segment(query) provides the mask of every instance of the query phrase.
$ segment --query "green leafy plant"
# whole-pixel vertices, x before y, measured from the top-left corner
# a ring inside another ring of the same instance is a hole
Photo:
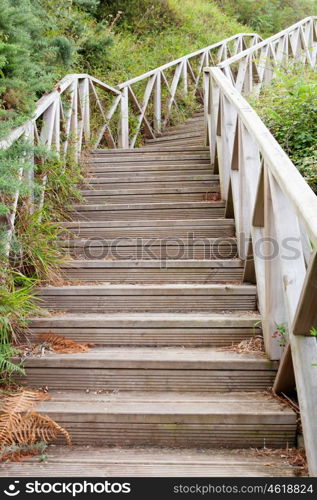
[[[33,279],[43,281],[51,281],[57,278],[59,274],[59,266],[63,261],[63,257],[58,246],[61,231],[57,224],[43,219],[42,215],[42,211],[31,213],[20,211],[17,218],[14,238],[11,249],[11,261],[14,269],[27,276],[31,276]]]
[[[273,333],[273,338],[277,338],[281,347],[285,347],[287,342],[288,338],[287,328],[285,324],[276,324],[276,329]]]
[[[0,286],[0,383],[6,383],[12,375],[25,373],[20,363],[15,363],[11,359],[19,355],[19,349],[12,345],[17,344],[21,339],[27,325],[27,319],[30,313],[35,311],[36,307],[33,301],[33,281],[21,275],[11,273],[7,279],[6,286]]]
[[[313,327],[312,327],[310,331],[310,335],[315,336],[313,337],[317,338],[317,329]]]
[[[317,329],[313,327],[310,330],[310,335],[314,337],[315,337],[315,338],[317,342]],[[317,366],[317,364],[312,364],[312,366]]]

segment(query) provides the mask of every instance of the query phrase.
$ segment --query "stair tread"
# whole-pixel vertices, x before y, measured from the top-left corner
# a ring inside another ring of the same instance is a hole
[[[86,205],[88,204],[73,204],[72,207],[73,210],[113,210],[118,210],[149,209],[157,209],[164,208],[162,209],[185,208],[201,208],[224,207],[226,202],[222,201],[209,202],[207,201],[190,201],[182,202],[176,201],[172,202],[133,203],[117,204],[115,207],[104,204]]]
[[[128,153],[126,155],[122,155],[114,153],[111,155],[104,155],[98,154],[94,155],[94,161],[100,157],[104,163],[139,163],[151,161],[159,162],[162,161],[169,161],[174,160],[178,161],[203,160],[209,160],[210,156],[208,151],[199,153],[194,151],[186,154],[186,151],[181,152],[177,151],[176,152],[164,151],[160,150],[160,152],[156,153],[149,149],[148,151],[138,153],[136,152],[132,154]]]
[[[37,289],[43,295],[53,295],[56,293],[73,294],[74,292],[78,295],[90,293],[92,295],[99,295],[105,293],[115,294],[124,292],[128,294],[139,292],[156,292],[158,295],[163,294],[168,294],[172,295],[176,292],[183,292],[184,295],[196,293],[203,294],[213,292],[213,294],[234,294],[238,293],[242,294],[256,294],[256,286],[249,284],[190,284],[169,283],[165,284],[107,284],[89,285],[75,285],[38,287]]]
[[[159,173],[164,172],[176,172],[184,170],[185,172],[189,170],[195,170],[194,175],[198,174],[198,170],[202,170],[205,172],[211,172],[212,174],[213,168],[209,163],[187,163],[178,165],[174,163],[169,164],[157,165],[151,163],[147,164],[143,164],[139,166],[135,166],[123,165],[122,166],[103,164],[103,162],[99,160],[97,162],[88,160],[87,163],[89,166],[89,173],[100,172],[106,172],[110,174],[124,173],[126,176],[126,172],[133,172],[134,175],[136,171],[137,172],[142,172],[146,173],[155,171]]]
[[[80,342],[88,342],[96,345],[115,346],[193,346],[223,347],[250,339],[261,332],[261,316],[257,311],[243,311],[235,313],[231,311],[224,313],[191,313],[187,311],[183,313],[153,312],[140,313],[136,312],[125,312],[107,313],[103,311],[95,313],[63,313],[59,312],[50,316],[30,318],[29,330],[33,342],[38,342],[38,334],[50,332]]]
[[[223,418],[230,418],[230,422],[241,417],[247,417],[246,425],[259,421],[274,425],[289,424],[296,424],[296,415],[294,411],[268,395],[260,392],[250,393],[245,392],[227,393],[204,393],[150,392],[120,392],[102,393],[71,391],[52,391],[50,400],[38,403],[37,410],[49,414],[56,413],[67,416],[71,419],[71,415],[82,414],[87,414],[89,418],[98,415],[117,415],[123,417],[133,414],[135,421],[143,421],[143,415],[152,415],[155,419],[155,415],[173,415],[193,417],[198,416],[205,417],[209,421],[220,422],[224,424]]]
[[[231,351],[225,351],[215,348],[207,348],[197,347],[193,348],[171,347],[95,347],[84,353],[61,354],[52,352],[48,352],[41,356],[32,356],[27,358],[26,367],[53,367],[66,369],[69,367],[83,369],[99,368],[106,369],[110,367],[115,368],[134,369],[139,368],[146,369],[156,368],[176,370],[183,369],[234,371],[235,370],[276,370],[277,364],[268,360],[263,353],[255,353],[241,354]]]
[[[200,193],[200,197],[199,200],[204,199],[209,195],[209,198],[214,193],[219,191],[219,185],[214,183],[208,183],[205,185],[199,181],[194,185],[178,186],[180,185],[168,186],[163,185],[143,187],[133,186],[129,187],[112,186],[108,186],[106,181],[102,183],[91,184],[91,187],[87,189],[82,189],[81,192],[83,197],[93,197],[108,196],[109,198],[118,195],[132,195],[135,197],[131,201],[137,201],[137,196],[142,196],[146,195],[151,196],[157,194],[163,195],[166,194],[183,194]],[[156,200],[146,200],[152,203]],[[122,204],[122,200],[117,203]],[[102,184],[102,188],[98,187]],[[177,200],[176,195],[174,200]]]
[[[187,243],[186,239],[177,238],[177,240],[170,239],[166,239],[163,237],[157,237],[155,242],[151,242],[151,246],[161,245],[163,240],[165,245],[169,246],[170,245],[178,245],[181,239],[184,243],[191,244],[195,244],[195,246],[210,244],[215,245],[225,245],[232,244],[232,245],[237,243],[236,237],[231,237],[227,237],[219,238],[205,237],[202,241],[188,242]],[[72,239],[59,240],[59,245],[65,245],[73,247],[83,247],[89,243],[89,247],[100,246],[104,246],[106,242],[103,238],[98,239],[82,238],[75,239],[71,238]],[[136,240],[130,237],[117,242],[117,245],[132,246],[136,244]],[[144,243],[146,244],[149,242],[145,241]]]
[[[188,143],[188,139],[194,139],[198,143],[203,144],[203,128],[199,129],[185,130],[172,134],[166,134],[161,136],[154,139],[150,139],[146,140],[146,144],[157,144],[163,142],[168,143],[174,141],[180,141],[184,140],[184,144]]]
[[[298,468],[288,464],[284,457],[275,455],[261,456],[254,450],[229,450],[219,449],[207,450],[164,448],[116,448],[80,446],[71,447],[61,446],[49,446],[47,451],[48,455],[44,463],[38,463],[38,457],[27,458],[21,463],[8,463],[0,465],[0,476],[18,477],[23,476],[46,476],[65,477],[69,476],[100,477],[134,477],[138,476],[191,477],[237,477],[241,476],[250,477],[290,477],[299,475]]]
[[[103,155],[106,157],[110,155],[111,156],[114,154],[118,155],[131,154],[135,154],[146,153],[151,152],[152,154],[156,151],[160,152],[162,147],[150,146],[145,145],[138,148],[130,149],[114,149],[102,150],[98,149],[91,151],[91,155],[98,156]],[[179,146],[180,147],[171,146],[172,150],[184,152],[202,151],[203,152],[209,151],[209,147],[202,145],[198,145],[196,146],[183,146],[185,147]],[[161,136],[162,138],[165,136]]]
[[[163,268],[161,261],[157,260],[110,260],[92,259],[88,260],[82,259],[84,260],[75,259],[67,261],[67,263],[61,265],[61,268],[65,269],[78,268],[129,268],[133,269],[142,268],[157,268],[161,269],[182,268],[180,269],[189,268],[230,267],[244,267],[244,263],[241,259],[235,258],[237,259],[212,259],[198,260],[190,259],[184,260],[166,260]]]
[[[239,323],[240,324],[252,325],[261,318],[260,312],[252,311],[248,312],[242,311],[240,312],[213,313],[193,312],[172,313],[162,312],[163,313],[148,312],[140,313],[136,312],[114,313],[67,313],[57,314],[53,316],[46,316],[32,317],[31,321],[35,323],[60,322],[68,321],[76,323],[85,322],[90,325],[94,321],[102,323],[108,321],[119,321],[126,322],[133,321],[146,323],[151,322],[163,323],[166,322],[180,322],[183,324],[187,324],[205,322],[219,324],[224,324],[228,323],[233,324]]]
[[[183,147],[179,140],[173,140],[171,141],[164,141],[153,143],[146,144],[145,149],[149,151],[171,151],[171,152],[184,150],[185,142]],[[191,151],[204,151],[205,149],[200,146],[200,141],[186,140],[186,150]]]
[[[203,158],[181,157],[177,156],[177,151],[175,151],[175,157],[171,158],[170,155],[162,156],[160,160],[151,158],[145,155],[141,162],[138,158],[130,159],[130,161],[120,161],[119,155],[117,158],[117,162],[107,160],[101,155],[95,157],[91,156],[87,158],[87,164],[95,166],[107,167],[108,169],[117,171],[123,168],[130,168],[147,169],[148,167],[152,167],[156,169],[160,169],[167,168],[171,166],[175,167],[192,166],[199,168],[206,168],[211,169],[213,168],[208,157]]]
[[[179,218],[181,219],[172,219],[168,220],[162,219],[140,220],[122,221],[118,220],[102,221],[69,221],[58,223],[63,227],[69,228],[81,226],[82,227],[96,228],[100,227],[117,228],[142,228],[165,227],[170,229],[172,225],[174,228],[183,227],[197,228],[202,227],[210,227],[211,225],[230,226],[234,224],[234,220],[229,218],[227,219],[220,218],[210,219],[201,219],[189,218],[185,219]]]
[[[179,176],[175,175],[164,175],[164,181],[162,181],[162,176],[158,176],[154,174],[148,174],[145,176],[125,176],[124,180],[120,181],[117,177],[97,178],[87,178],[86,182],[93,184],[94,183],[115,183],[117,184],[130,182],[135,184],[147,182],[178,182],[181,180],[188,180],[192,182],[197,181],[219,181],[219,176],[211,174],[189,175],[183,175]]]
[[[196,171],[194,167],[175,169],[171,166],[170,168],[162,169],[148,168],[150,169],[119,170],[109,169],[106,167],[99,166],[97,167],[90,167],[88,171],[90,178],[98,179],[106,183],[110,179],[119,183],[126,182],[126,179],[137,184],[141,177],[150,181],[154,178],[164,181],[170,177],[178,181],[185,181],[190,180],[195,177],[205,180],[212,180],[214,174],[213,174],[211,169],[198,168]]]

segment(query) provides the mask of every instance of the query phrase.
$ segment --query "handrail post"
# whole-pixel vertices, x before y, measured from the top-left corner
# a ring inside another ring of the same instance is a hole
[[[208,71],[204,71],[203,75],[203,79],[204,101],[204,144],[205,146],[209,146],[210,142],[209,138],[210,126],[210,122],[209,101],[210,79],[210,75]]]
[[[161,91],[161,73],[162,72],[158,71],[156,77],[154,89],[154,132],[158,134],[161,133],[161,118],[162,112]]]
[[[71,123],[71,134],[72,132],[74,142],[75,158],[76,163],[78,162],[79,152],[79,146],[78,125],[78,90],[79,82],[77,79],[74,83],[73,105]]]
[[[34,212],[34,184],[33,186],[34,178],[34,152],[31,150],[26,156],[26,161],[29,162],[32,167],[23,172],[24,175],[29,186],[30,191],[27,198],[28,202],[28,209],[31,214]],[[30,122],[26,128],[25,134],[25,138],[31,147],[34,148],[34,123]]]
[[[124,87],[121,92],[121,115],[120,120],[121,124],[120,131],[120,135],[119,146],[124,149],[129,149],[129,116],[128,91],[128,87]]]
[[[188,77],[187,68],[187,59],[184,59],[182,67],[182,71],[183,87],[183,93],[185,97],[188,95]]]

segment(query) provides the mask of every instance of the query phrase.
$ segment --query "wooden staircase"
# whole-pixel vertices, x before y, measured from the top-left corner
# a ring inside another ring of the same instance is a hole
[[[81,475],[248,476],[285,476],[297,473],[281,458],[259,456],[253,448],[282,448],[296,446],[296,414],[266,392],[272,385],[278,365],[259,353],[240,354],[224,348],[260,333],[256,286],[242,281],[244,264],[236,255],[234,220],[224,218],[224,203],[216,197],[220,190],[218,176],[213,173],[207,148],[203,146],[203,118],[200,112],[185,123],[169,128],[162,136],[135,150],[97,150],[88,157],[89,176],[82,190],[85,202],[71,207],[72,221],[63,223],[68,235],[60,244],[72,258],[61,268],[66,281],[64,286],[41,288],[38,293],[42,303],[53,314],[32,319],[31,330],[34,339],[41,333],[49,331],[80,342],[92,342],[96,346],[84,354],[47,354],[27,359],[26,386],[48,387],[53,399],[39,405],[38,410],[52,417],[71,432],[74,445],[72,449],[52,447],[47,463],[40,466],[32,459],[22,464],[6,464],[7,475],[30,475],[35,474],[69,476]]]

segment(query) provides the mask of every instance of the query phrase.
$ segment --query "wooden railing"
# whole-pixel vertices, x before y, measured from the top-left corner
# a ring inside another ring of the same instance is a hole
[[[316,17],[312,16],[304,19],[279,33],[227,59],[218,65],[239,92],[246,94],[251,92],[255,93],[259,93],[262,85],[270,81],[274,73],[274,68],[279,65],[286,63],[291,59],[314,66],[316,64],[317,52],[317,28]]]
[[[28,146],[43,145],[49,150],[55,150],[61,158],[65,160],[65,165],[69,156],[77,160],[84,144],[89,144],[91,132],[91,115],[95,105],[101,113],[99,92],[114,95],[115,102],[119,102],[121,98],[121,92],[86,74],[71,74],[62,79],[57,85],[54,91],[43,97],[37,102],[34,116],[23,125],[13,130],[9,136],[0,143],[0,149],[6,149],[13,145],[18,140],[27,142]],[[8,255],[10,249],[10,244],[14,230],[15,220],[20,198],[20,187],[18,187],[12,198],[11,209],[4,222],[8,229],[5,245],[5,250]],[[26,169],[21,168],[18,173],[18,184],[29,183],[32,191],[36,187],[31,185],[35,178],[35,170],[36,159],[32,153],[23,159],[27,165]],[[47,176],[40,176],[38,180],[41,188],[41,193],[36,208],[34,195],[31,191],[29,198],[28,209],[31,211],[43,208]],[[108,111],[108,117],[113,116],[113,107]]]
[[[67,158],[78,159],[83,149],[101,147],[118,148],[133,148],[141,135],[153,137],[161,132],[171,119],[172,112],[189,93],[202,100],[203,96],[202,83],[204,66],[217,63],[258,42],[261,38],[255,34],[238,34],[178,59],[120,85],[114,88],[87,74],[71,74],[62,79],[56,86],[54,91],[43,97],[37,102],[34,116],[24,124],[11,132],[7,138],[0,142],[0,149],[6,149],[18,140],[25,140],[32,145],[43,145],[49,150],[55,150],[66,162]],[[21,190],[17,189],[11,201],[11,211],[6,217],[5,223],[8,228],[6,246],[7,253],[9,252]],[[18,174],[19,180],[22,184],[26,176],[31,182],[34,178],[34,169],[21,169]],[[36,208],[43,207],[47,178],[44,176],[39,178],[42,194]],[[25,161],[35,163],[35,158],[28,157]],[[29,198],[34,201],[34,195]],[[30,209],[34,209],[31,202]]]
[[[121,132],[119,145],[124,148],[134,148],[142,134],[154,139],[173,119],[173,112],[177,112],[182,105],[186,106],[186,99],[190,94],[203,104],[203,67],[211,65],[215,65],[259,42],[260,38],[257,34],[239,34],[173,61],[117,86],[122,93],[121,110]],[[131,127],[131,120],[134,116],[134,123]]]
[[[300,406],[307,456],[311,475],[317,476],[317,341],[310,333],[311,329],[317,327],[317,198],[303,178],[256,113],[240,93],[243,88],[248,92],[257,81],[254,73],[248,75],[248,86],[241,85],[241,78],[226,78],[223,70],[227,62],[216,67],[204,69],[204,97],[207,141],[210,147],[211,161],[219,173],[222,197],[226,202],[226,217],[235,217],[239,256],[245,260],[244,281],[257,283],[259,307],[262,319],[265,348],[271,360],[278,360],[283,354],[279,371],[275,383],[275,391],[286,391],[294,385],[294,373]],[[309,50],[312,57],[308,57],[307,48],[297,42],[298,52],[292,53],[308,64],[314,64],[317,44],[315,37]],[[240,54],[242,61],[248,59],[248,65],[265,41]],[[311,34],[316,20],[304,21]],[[281,37],[290,36],[290,29],[282,33]],[[289,342],[283,352],[282,343]],[[265,67],[267,62],[262,57],[262,62]],[[278,44],[277,35],[273,40]]]

